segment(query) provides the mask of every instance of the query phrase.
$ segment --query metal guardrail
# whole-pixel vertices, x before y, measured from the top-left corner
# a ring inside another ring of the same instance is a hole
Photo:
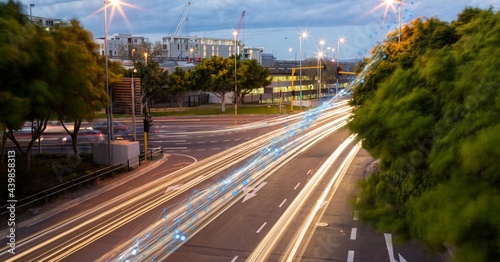
[[[128,160],[118,163],[96,171],[91,173],[62,183],[21,199],[17,200],[16,205],[17,211],[21,208],[44,200],[46,205],[48,205],[49,198],[56,195],[78,187],[86,183],[90,183],[93,185],[97,185],[98,179],[109,175],[113,176],[116,171],[127,168],[127,172],[131,170],[131,162],[134,162],[133,158]],[[163,155],[163,146],[156,148],[151,148],[146,155],[144,152],[139,155],[139,166],[147,160],[152,160]],[[3,205],[0,210],[7,210],[1,213],[3,215],[10,212],[7,209],[8,205]]]

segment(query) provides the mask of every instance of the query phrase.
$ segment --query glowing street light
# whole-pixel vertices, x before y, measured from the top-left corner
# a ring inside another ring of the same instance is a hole
[[[119,4],[119,0],[114,0],[110,1],[106,0],[104,2],[104,31],[105,35],[104,44],[105,61],[106,87],[106,91],[109,96],[110,100],[109,105],[107,109],[107,116],[108,134],[107,138],[108,146],[108,164],[111,166],[112,162],[111,141],[114,135],[113,124],[112,103],[113,105],[112,99],[112,95],[110,91],[109,84],[109,74],[108,57],[109,53],[108,48],[109,48],[108,43],[107,12],[107,8],[108,4],[117,5]]]
[[[345,38],[343,37],[341,37],[337,42],[338,46],[337,51],[338,51],[337,62],[337,66],[339,66],[340,54],[340,43],[344,43],[345,42]]]
[[[322,74],[320,65],[320,61],[323,57],[324,53],[323,52],[323,48],[325,44],[325,42],[324,40],[320,40],[319,43],[321,47],[319,52],[318,53],[318,85],[317,96],[318,100],[321,94],[321,74]]]
[[[338,46],[337,51],[338,51],[337,62],[337,70],[338,72],[340,57],[340,43],[344,43],[346,38],[342,37],[337,41]],[[338,91],[339,81],[337,76],[336,92],[337,95],[338,93]]]
[[[403,0],[385,0],[386,5],[391,5],[395,3],[399,3],[399,8],[398,17],[399,25],[398,40],[398,44],[400,44],[402,31],[402,12]]]
[[[321,65],[320,62],[323,56],[324,55],[322,51],[318,52],[318,67],[319,75],[318,82],[317,97],[319,100],[321,93],[321,69],[323,69],[319,66]]]
[[[300,108],[302,111],[302,40],[303,38],[307,38],[307,32],[304,32],[300,35],[299,40],[299,49],[300,54],[299,67],[299,72],[300,93],[299,92],[300,98]]]

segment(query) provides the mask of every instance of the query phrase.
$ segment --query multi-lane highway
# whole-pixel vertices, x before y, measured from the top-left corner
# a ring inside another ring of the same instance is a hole
[[[6,252],[6,248],[0,249],[0,261],[232,261],[291,261],[302,257],[323,260],[311,246],[319,238],[316,234],[326,211],[330,209],[337,190],[361,147],[345,127],[350,111],[344,100],[328,110],[312,110],[304,114],[265,119],[252,119],[235,127],[230,124],[229,118],[190,120],[176,126],[173,120],[158,121],[155,125],[169,130],[151,137],[151,144],[163,145],[169,153],[168,159],[155,169],[109,187],[93,198],[83,199],[70,208],[63,209],[51,216],[41,217],[18,228],[15,255]],[[345,197],[338,215],[352,217],[349,201]],[[345,262],[362,256],[354,256],[355,248],[342,251]],[[384,258],[390,259],[389,248],[386,239],[376,240],[388,247]],[[332,244],[346,247],[346,242]]]

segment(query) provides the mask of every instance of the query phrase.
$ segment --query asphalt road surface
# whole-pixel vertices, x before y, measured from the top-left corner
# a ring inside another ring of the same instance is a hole
[[[98,189],[92,193],[21,224],[16,231],[16,254],[7,253],[5,238],[1,241],[0,261],[245,261],[390,261],[442,261],[440,257],[427,257],[415,243],[401,245],[395,244],[390,234],[378,233],[358,220],[355,203],[356,183],[366,174],[365,170],[372,160],[345,127],[349,114],[349,109],[344,102],[322,113],[317,112],[266,119],[249,117],[247,123],[242,117],[238,126],[232,126],[231,118],[191,118],[180,120],[166,119],[156,122],[160,131],[151,136],[150,144],[163,145],[168,156],[150,168],[141,168],[126,178]]]

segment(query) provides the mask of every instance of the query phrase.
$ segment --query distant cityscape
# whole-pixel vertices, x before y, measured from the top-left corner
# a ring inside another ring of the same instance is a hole
[[[293,93],[299,89],[299,81],[298,70],[292,77],[292,68],[298,69],[301,63],[297,60],[277,60],[272,53],[266,53],[263,47],[248,47],[241,41],[235,39],[174,35],[167,35],[156,43],[150,43],[146,37],[129,34],[114,34],[108,37],[108,57],[115,61],[119,61],[126,68],[133,68],[133,61],[155,60],[164,70],[171,71],[176,67],[180,67],[184,69],[192,68],[205,59],[215,56],[219,56],[227,58],[236,55],[243,59],[255,59],[261,66],[269,68],[273,80],[270,86],[257,88],[245,98],[251,103],[274,103],[283,95],[283,101],[290,101]],[[354,71],[359,60],[355,59],[336,61],[334,57],[325,56],[321,60],[321,64],[330,69],[325,71],[322,78],[317,69],[305,69],[302,78],[302,95],[304,100],[317,99],[322,96],[333,94],[344,87],[353,77],[352,75],[336,75],[337,67],[347,71]],[[44,27],[48,30],[54,30],[58,27],[68,24],[60,19],[33,16],[29,18],[33,23]],[[94,39],[99,48],[98,53],[105,55],[104,37],[98,37]],[[302,62],[302,66],[308,65],[315,65],[320,63],[319,58],[311,58]],[[149,54],[149,57],[142,57]]]

